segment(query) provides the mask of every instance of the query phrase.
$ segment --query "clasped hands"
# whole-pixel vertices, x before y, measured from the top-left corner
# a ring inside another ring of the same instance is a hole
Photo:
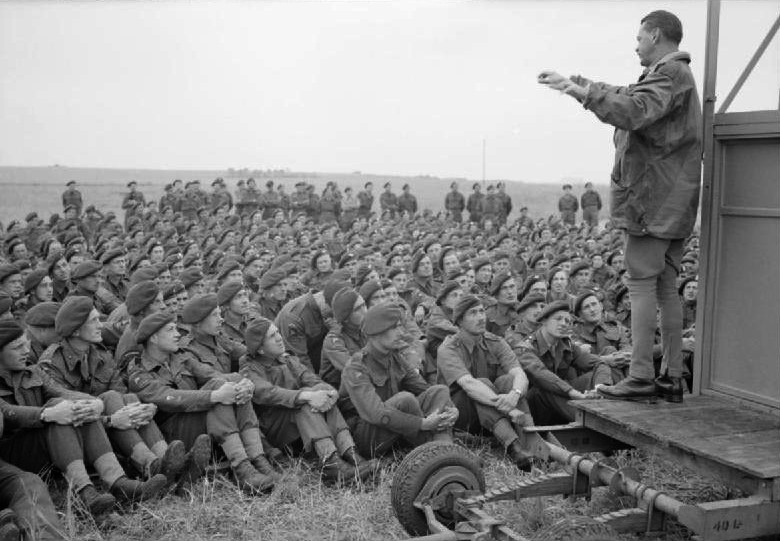
[[[231,405],[235,404],[240,405],[244,404],[251,400],[254,392],[254,384],[248,378],[244,378],[237,382],[225,382],[217,389],[211,392],[211,396],[212,402],[227,405]]]
[[[425,417],[422,422],[421,430],[432,432],[440,432],[445,431],[453,427],[459,416],[459,410],[454,406],[448,406],[439,409]]]

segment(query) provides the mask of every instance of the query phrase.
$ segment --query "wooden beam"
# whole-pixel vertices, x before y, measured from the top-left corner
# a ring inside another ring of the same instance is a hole
[[[772,502],[758,498],[739,499],[711,502],[693,505],[683,505],[678,514],[679,522],[691,529],[708,541],[725,541],[780,534],[780,501]]]

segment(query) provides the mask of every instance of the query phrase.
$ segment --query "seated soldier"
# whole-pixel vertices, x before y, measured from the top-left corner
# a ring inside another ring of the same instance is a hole
[[[235,342],[242,343],[244,339],[244,335],[247,323],[247,317],[250,311],[249,291],[245,287],[241,281],[231,280],[222,285],[217,292],[217,296],[218,304],[222,311],[222,316],[223,320],[220,331],[221,335]]]
[[[346,287],[335,293],[332,302],[333,319],[336,325],[327,335],[323,343],[319,374],[323,381],[336,389],[340,388],[342,371],[351,357],[365,345],[365,339],[361,332],[361,328],[367,310],[364,300],[354,289]]]
[[[284,447],[301,440],[306,450],[313,448],[319,458],[323,473],[327,479],[348,481],[367,477],[373,467],[357,453],[351,434],[336,404],[338,393],[332,386],[324,382],[293,356],[285,353],[285,345],[276,326],[267,318],[257,318],[250,323],[246,333],[247,356],[242,359],[241,373],[252,381],[254,388],[253,401],[263,429],[275,446]]]
[[[546,300],[543,295],[529,294],[520,301],[517,306],[517,311],[518,315],[513,325],[506,331],[505,338],[511,347],[516,342],[523,341],[535,331],[538,326],[538,322],[537,318],[546,305]]]
[[[173,441],[168,445],[153,419],[157,408],[153,404],[141,404],[135,395],[127,394],[127,389],[118,372],[112,355],[101,344],[102,340],[100,315],[90,298],[81,296],[70,296],[64,301],[55,318],[55,328],[61,340],[43,353],[38,365],[59,385],[69,390],[80,392],[98,398],[103,402],[104,426],[114,448],[122,455],[147,479],[161,472],[172,483],[184,467],[185,451],[182,441]]]
[[[510,272],[505,270],[496,274],[493,278],[490,288],[490,297],[487,298],[486,307],[487,331],[504,338],[506,331],[517,319],[517,303],[518,285],[516,279]]]
[[[360,454],[371,456],[379,456],[389,452],[398,440],[403,440],[415,446],[430,440],[452,441],[452,427],[457,419],[458,411],[452,404],[447,388],[442,385],[429,385],[402,352],[408,351],[403,323],[404,314],[401,308],[392,304],[381,304],[368,310],[363,323],[363,329],[367,342],[365,347],[351,358],[342,373],[341,397],[349,400],[342,409],[351,420],[352,432]]]
[[[421,372],[424,378],[431,384],[435,384],[437,377],[437,362],[438,348],[446,337],[457,332],[458,328],[452,321],[453,310],[464,293],[462,286],[454,280],[448,280],[442,285],[436,300],[436,306],[432,309],[430,317],[427,323],[425,350],[425,359]]]
[[[589,353],[572,342],[571,337],[573,320],[568,301],[557,301],[548,305],[539,316],[540,327],[526,340],[514,347],[519,361],[528,376],[531,386],[528,393],[528,400],[532,415],[537,424],[551,425],[572,422],[575,417],[575,410],[568,404],[568,400],[577,400],[597,397],[593,391],[598,384],[611,384],[612,380],[610,367],[597,356]]]
[[[606,316],[603,306],[596,293],[589,291],[585,291],[578,296],[573,307],[574,314],[578,319],[574,327],[573,341],[590,353],[596,354],[607,364],[612,368],[612,377],[614,382],[620,381],[628,375],[627,371],[631,358],[631,345],[626,328],[613,319]]]
[[[95,488],[86,470],[85,460],[94,467],[100,478],[113,494],[129,501],[144,500],[156,496],[165,486],[168,480],[160,474],[145,482],[129,479],[118,462],[100,419],[104,404],[99,400],[82,393],[68,390],[57,384],[39,367],[28,365],[29,346],[23,330],[15,321],[0,321],[0,409],[5,421],[6,435],[0,442],[0,458],[28,471],[38,472],[52,465],[61,471],[80,499],[93,514],[103,513],[113,507],[116,501],[112,494],[101,494]]]
[[[531,457],[524,449],[520,427],[533,425],[525,398],[528,391],[528,380],[511,348],[501,337],[486,331],[486,314],[483,304],[476,295],[468,295],[461,298],[454,310],[453,321],[458,327],[458,332],[446,338],[439,347],[437,363],[439,381],[449,386],[452,399],[459,412],[459,418],[455,426],[472,433],[479,433],[484,429],[490,431],[498,440],[515,463],[523,470],[531,470]]]
[[[189,368],[193,354],[179,350],[179,335],[174,316],[165,312],[159,312],[144,318],[138,328],[137,342],[144,348],[140,357],[130,364],[130,388],[143,402],[156,404],[159,409],[155,419],[167,440],[179,439],[192,448],[193,460],[189,474],[193,479],[202,474],[210,453],[201,451],[205,447],[210,449],[209,436],[213,437],[225,452],[239,486],[248,492],[267,491],[273,487],[273,478],[261,472],[267,470],[268,464],[265,459],[257,420],[251,404],[252,391],[250,386],[237,386],[233,381],[217,380],[201,389]]]
[[[28,310],[25,315],[24,320],[26,327],[26,333],[30,341],[30,363],[35,364],[46,349],[58,341],[58,337],[55,327],[55,316],[60,307],[60,303],[50,302],[42,302],[37,304]]]

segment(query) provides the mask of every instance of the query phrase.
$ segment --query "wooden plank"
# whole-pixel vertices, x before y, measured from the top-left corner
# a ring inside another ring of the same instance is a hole
[[[780,502],[770,502],[757,498],[739,499],[682,506],[678,514],[678,518],[680,522],[702,536],[709,541],[724,541],[780,534]]]

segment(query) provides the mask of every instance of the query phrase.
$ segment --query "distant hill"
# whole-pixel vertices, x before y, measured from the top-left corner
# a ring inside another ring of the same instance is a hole
[[[357,192],[368,181],[374,182],[377,198],[385,182],[391,181],[394,193],[399,194],[404,183],[409,183],[421,209],[429,208],[437,212],[443,210],[444,197],[452,181],[457,181],[461,192],[467,197],[476,181],[463,178],[442,178],[430,176],[410,177],[361,173],[319,173],[311,172],[228,170],[223,171],[81,168],[57,166],[41,167],[0,167],[0,186],[2,190],[0,201],[0,221],[6,223],[12,219],[20,219],[34,209],[44,218],[62,210],[60,197],[67,181],[73,179],[79,182],[86,205],[94,204],[99,208],[119,213],[126,182],[136,180],[147,199],[159,199],[163,192],[163,186],[174,179],[191,180],[199,179],[207,187],[214,178],[224,177],[230,191],[234,192],[237,181],[253,176],[261,187],[270,178],[285,185],[289,194],[293,191],[295,182],[302,179],[314,184],[319,192],[328,181],[335,181],[341,189],[351,185]],[[544,184],[506,180],[507,192],[513,200],[514,215],[521,206],[528,206],[530,215],[536,218],[557,212],[557,200],[561,192],[561,184]],[[582,180],[564,179],[573,184],[576,195],[583,191]],[[596,186],[606,200],[607,186]],[[488,180],[485,184],[493,184],[499,180]]]

